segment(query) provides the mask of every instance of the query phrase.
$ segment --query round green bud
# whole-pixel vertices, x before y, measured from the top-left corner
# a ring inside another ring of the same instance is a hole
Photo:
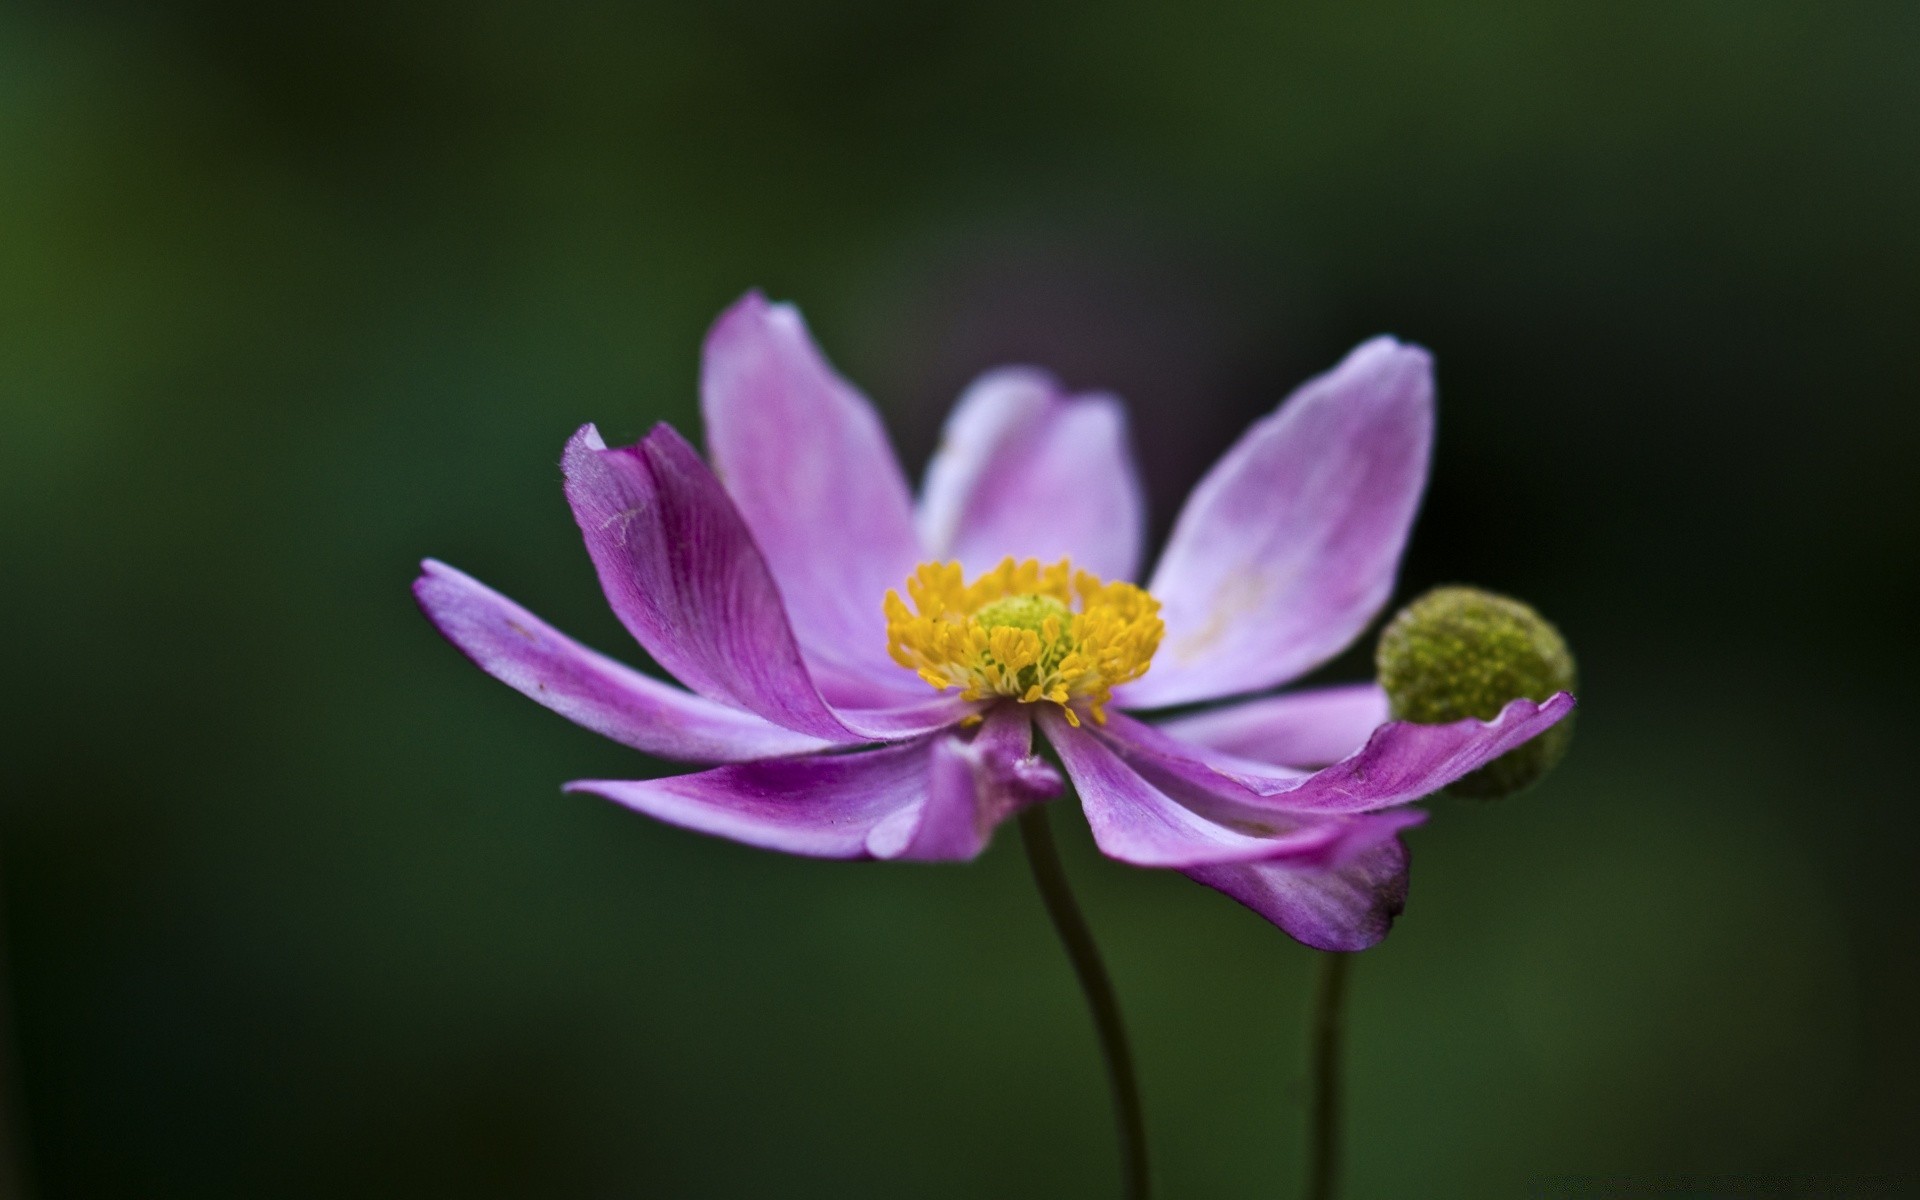
[[[1429,724],[1449,723],[1467,718],[1490,720],[1511,700],[1522,697],[1538,702],[1576,687],[1576,663],[1558,630],[1525,603],[1470,587],[1448,586],[1431,590],[1400,611],[1382,632],[1376,652],[1377,673],[1396,719]],[[1547,731],[1446,787],[1447,794],[1482,799],[1497,799],[1520,791],[1541,779],[1565,754],[1573,732],[1571,713]]]

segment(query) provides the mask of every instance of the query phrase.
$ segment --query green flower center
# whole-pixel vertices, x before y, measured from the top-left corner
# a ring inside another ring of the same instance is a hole
[[[993,629],[1006,628],[1028,631],[1041,636],[1041,648],[1038,660],[1019,669],[1018,676],[1023,691],[1037,680],[1051,674],[1077,645],[1072,635],[1072,614],[1067,605],[1050,596],[1030,593],[1010,596],[983,606],[974,615],[974,619],[990,633]],[[1047,621],[1054,621],[1053,636],[1049,639]]]
[[[1006,597],[983,606],[973,615],[986,628],[1009,627],[1041,632],[1047,617],[1058,618],[1064,624],[1070,620],[1071,613],[1067,605],[1052,597],[1038,594],[1023,594]]]

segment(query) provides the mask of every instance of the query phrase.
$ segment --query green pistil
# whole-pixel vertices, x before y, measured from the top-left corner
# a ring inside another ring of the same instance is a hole
[[[1046,619],[1050,617],[1059,618],[1063,633],[1070,627],[1071,613],[1065,604],[1049,596],[1034,594],[1024,594],[1005,598],[983,606],[974,616],[987,628],[1013,627],[1041,633]]]
[[[1049,596],[1034,594],[1022,594],[1001,599],[984,606],[975,613],[975,619],[987,628],[1011,627],[1030,631],[1043,637],[1043,649],[1039,663],[1019,671],[1019,683],[1023,689],[1051,674],[1074,647],[1071,635],[1072,612],[1065,604]],[[1049,647],[1044,645],[1044,624],[1051,617],[1059,620],[1060,638]]]

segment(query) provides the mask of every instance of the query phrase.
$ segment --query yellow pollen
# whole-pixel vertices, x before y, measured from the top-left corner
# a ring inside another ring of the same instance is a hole
[[[1010,696],[1022,703],[1050,702],[1059,705],[1070,723],[1079,725],[1075,704],[1082,704],[1101,725],[1113,687],[1140,678],[1148,669],[1164,632],[1158,601],[1138,587],[1125,582],[1106,583],[1064,560],[1052,565],[1009,558],[968,584],[958,562],[921,564],[905,583],[913,608],[890,588],[884,601],[890,657],[938,689],[962,688],[965,700]]]

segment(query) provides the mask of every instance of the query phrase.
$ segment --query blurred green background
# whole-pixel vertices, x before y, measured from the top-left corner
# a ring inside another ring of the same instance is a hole
[[[558,449],[584,420],[625,441],[662,418],[692,429],[699,338],[713,315],[750,285],[800,303],[835,361],[877,400],[916,472],[950,400],[977,369],[1028,360],[1129,399],[1157,529],[1236,430],[1365,335],[1390,330],[1437,352],[1443,401],[1436,469],[1402,591],[1463,579],[1528,597],[1563,626],[1583,659],[1582,725],[1567,764],[1527,798],[1493,808],[1445,802],[1418,832],[1411,905],[1391,939],[1357,964],[1351,1033],[1351,1196],[1557,1195],[1570,1179],[1827,1181],[1912,1180],[1919,1052],[1912,772],[1920,436],[1920,6],[1893,4],[1066,4],[277,4],[180,2],[13,5],[0,12],[0,540],[5,628],[3,863],[16,1173],[43,1197],[1110,1197],[1117,1183],[1097,1048],[1010,835],[965,868],[826,864],[777,857],[671,830],[557,786],[566,779],[662,771],[486,680],[431,632],[406,593],[418,557],[443,556],[600,648],[639,658],[603,603],[558,488]],[[1164,1196],[1294,1195],[1308,953],[1214,892],[1098,860],[1075,813],[1054,813],[1136,1036]],[[1364,675],[1370,638],[1323,677]]]

